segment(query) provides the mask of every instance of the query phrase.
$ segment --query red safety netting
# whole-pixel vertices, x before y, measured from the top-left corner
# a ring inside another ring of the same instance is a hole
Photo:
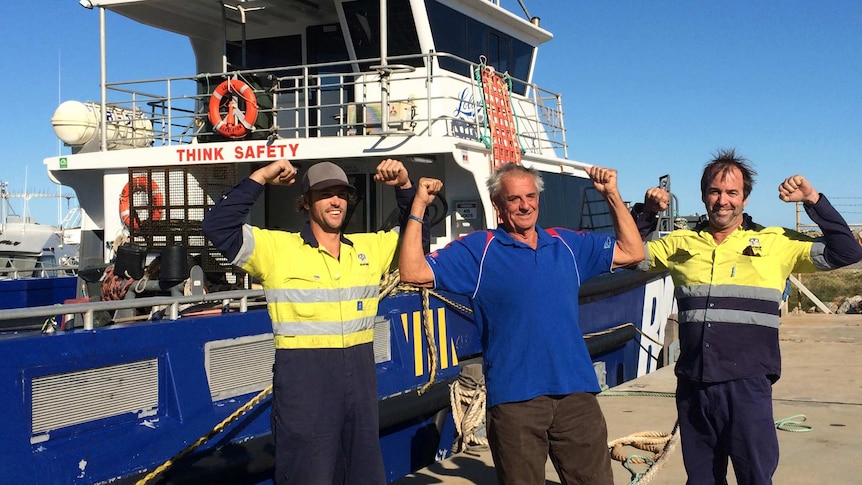
[[[497,74],[492,67],[481,67],[481,77],[484,99],[485,115],[490,133],[494,170],[507,163],[521,164],[521,152],[507,84],[501,75]]]

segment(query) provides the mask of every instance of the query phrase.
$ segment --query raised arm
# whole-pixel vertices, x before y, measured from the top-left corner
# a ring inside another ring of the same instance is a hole
[[[222,196],[213,208],[206,214],[202,223],[202,232],[225,257],[233,262],[242,248],[243,240],[242,228],[251,207],[262,193],[266,183],[278,185],[290,185],[295,182],[296,170],[288,160],[281,159],[271,163],[257,170]]]
[[[427,178],[421,178],[418,183],[416,192],[406,226],[403,231],[399,261],[400,277],[403,282],[423,287],[432,287],[434,275],[431,269],[425,260],[421,232],[426,209],[433,201],[442,188],[442,183],[439,179]]]
[[[795,175],[786,179],[778,186],[779,198],[787,203],[803,202],[806,212],[813,221],[818,224],[823,233],[823,243],[816,243],[812,250],[812,256],[819,269],[834,269],[849,265],[862,260],[862,249],[846,222],[824,195],[816,191],[807,179],[800,175]]]
[[[630,217],[629,212],[617,188],[617,171],[613,169],[592,166],[586,168],[587,174],[593,182],[596,189],[608,203],[617,240],[614,251],[613,268],[626,266],[643,261],[645,253],[642,240],[634,220]]]
[[[643,203],[635,203],[631,211],[631,215],[635,222],[642,239],[646,239],[651,233],[657,229],[658,223],[658,214],[666,210],[669,204],[670,194],[665,190],[659,187],[652,187],[646,191]]]

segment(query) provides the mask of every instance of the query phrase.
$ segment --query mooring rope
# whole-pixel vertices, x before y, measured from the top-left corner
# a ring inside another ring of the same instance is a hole
[[[618,325],[614,327],[604,330],[587,334],[584,335],[584,339],[588,339],[612,333],[626,327],[632,327],[638,333],[643,337],[649,340],[658,345],[664,346],[664,344],[651,337],[645,333],[639,328],[629,321],[628,323]]]
[[[646,485],[656,475],[676,446],[679,440],[679,421],[677,420],[670,434],[662,432],[651,431],[635,433],[609,442],[608,446],[612,459],[620,461],[631,474],[632,479],[628,485]],[[799,414],[773,421],[776,429],[791,432],[808,432],[813,430],[812,426],[801,424],[808,418],[802,414]],[[675,397],[675,392],[627,391],[604,391],[597,395],[615,397],[622,396],[669,397]],[[645,456],[634,454],[626,456],[622,452],[622,446],[631,446],[640,450],[652,452],[652,456]],[[632,465],[647,464],[647,469],[642,472],[636,471]]]
[[[136,482],[136,485],[145,485],[169,468],[177,461],[204,444],[210,439],[224,430],[229,425],[256,406],[272,393],[273,386],[270,385],[257,395],[217,425],[211,430],[193,443],[168,460],[148,474],[143,478]]]
[[[456,453],[475,448],[486,448],[488,444],[488,438],[476,435],[484,423],[486,400],[486,389],[480,364],[471,364],[462,369],[457,380],[450,387],[450,403],[453,419],[456,429],[456,439],[452,449],[453,453]]]
[[[774,421],[776,428],[783,431],[792,432],[809,432],[813,430],[813,426],[802,424],[808,418],[802,414],[798,414],[785,418]]]
[[[466,315],[472,314],[472,309],[445,297],[433,290],[400,283],[400,271],[396,269],[384,275],[380,285],[380,300],[398,291],[409,292],[420,292],[422,303],[421,319],[424,333],[429,351],[429,365],[430,373],[429,380],[417,391],[420,396],[435,382],[438,370],[438,358],[436,340],[434,335],[433,316],[430,307],[430,296],[433,296],[450,307]]]
[[[429,293],[428,289],[423,288],[420,291],[422,302],[422,316],[421,321],[428,346],[429,356],[429,380],[417,391],[420,396],[431,386],[436,379],[438,363],[437,349],[436,340],[434,335],[433,322],[433,316],[430,309]],[[441,344],[446,346],[446,341]]]

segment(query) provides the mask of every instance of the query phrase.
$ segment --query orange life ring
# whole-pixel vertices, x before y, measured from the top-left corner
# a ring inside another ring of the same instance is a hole
[[[254,129],[254,125],[258,112],[258,107],[253,89],[241,80],[232,79],[222,82],[214,91],[209,102],[209,120],[213,124],[214,130],[226,137],[235,139],[241,138]],[[238,93],[245,103],[245,113],[241,110],[234,96],[224,97],[229,93]],[[227,114],[222,118],[221,111],[222,103],[226,100]]]
[[[156,182],[148,179],[146,176],[133,177],[131,189],[128,182],[124,187],[120,195],[119,208],[121,220],[126,227],[131,227],[138,230],[139,215],[137,213],[133,218],[130,210],[130,199],[134,193],[146,193],[150,199],[148,206],[150,207],[149,214],[144,220],[157,221],[162,219],[164,203],[164,196]]]

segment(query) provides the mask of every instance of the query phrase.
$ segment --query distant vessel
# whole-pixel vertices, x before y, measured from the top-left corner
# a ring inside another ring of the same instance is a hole
[[[494,228],[497,220],[484,183],[490,173],[503,162],[523,163],[543,172],[540,226],[612,231],[608,208],[585,175],[583,163],[569,160],[561,97],[532,83],[538,46],[552,38],[535,17],[516,15],[490,0],[254,0],[237,2],[136,0],[92,0],[80,3],[100,10],[101,38],[107,43],[106,10],[189,38],[196,57],[196,76],[106,83],[102,100],[62,103],[51,119],[57,136],[70,145],[72,154],[44,160],[51,178],[75,190],[83,212],[78,290],[81,299],[96,299],[108,278],[129,283],[121,299],[26,310],[31,314],[56,317],[55,333],[0,335],[0,395],[9,396],[0,415],[0,468],[22,483],[127,483],[142,477],[229,418],[271,383],[273,351],[270,321],[256,284],[218,253],[200,232],[203,215],[224,192],[260,165],[284,156],[302,169],[320,160],[333,160],[345,169],[359,196],[346,224],[346,233],[393,228],[397,213],[393,194],[372,181],[375,166],[385,157],[403,160],[413,177],[431,176],[445,180],[445,194],[432,211],[432,251],[471,231]],[[481,344],[465,298],[432,294],[427,312],[416,292],[384,290],[375,330],[382,446],[389,481],[451,454],[455,428],[449,409],[449,387],[465,363],[481,361]],[[581,326],[571,331],[585,333],[599,382],[611,387],[661,366],[665,323],[674,305],[668,276],[622,270],[594,279],[580,289]],[[266,392],[246,414],[165,471],[171,482],[266,483],[273,463]],[[250,214],[249,224],[297,231],[305,217],[293,210],[299,187],[268,187]],[[0,321],[21,317],[17,310],[0,311]],[[141,59],[159,59],[142,41]]]
[[[45,194],[14,194],[9,192],[7,182],[0,181],[0,309],[41,306],[61,303],[76,296],[78,247],[80,231],[71,216],[66,221],[68,227],[37,224],[24,210],[24,215],[18,215],[12,208],[11,199],[19,197],[27,199]],[[45,318],[25,318],[9,321],[0,321],[0,330],[40,328],[44,322]]]
[[[26,213],[22,216],[15,213],[10,203],[10,199],[18,197],[25,198],[42,195],[32,194],[13,194],[8,191],[8,183],[0,181],[0,269],[6,274],[0,274],[0,278],[5,277],[9,278],[33,276],[46,276],[43,268],[62,266],[77,266],[77,255],[80,236],[79,228],[47,225],[37,223]],[[49,275],[56,276],[58,270],[53,270]]]

